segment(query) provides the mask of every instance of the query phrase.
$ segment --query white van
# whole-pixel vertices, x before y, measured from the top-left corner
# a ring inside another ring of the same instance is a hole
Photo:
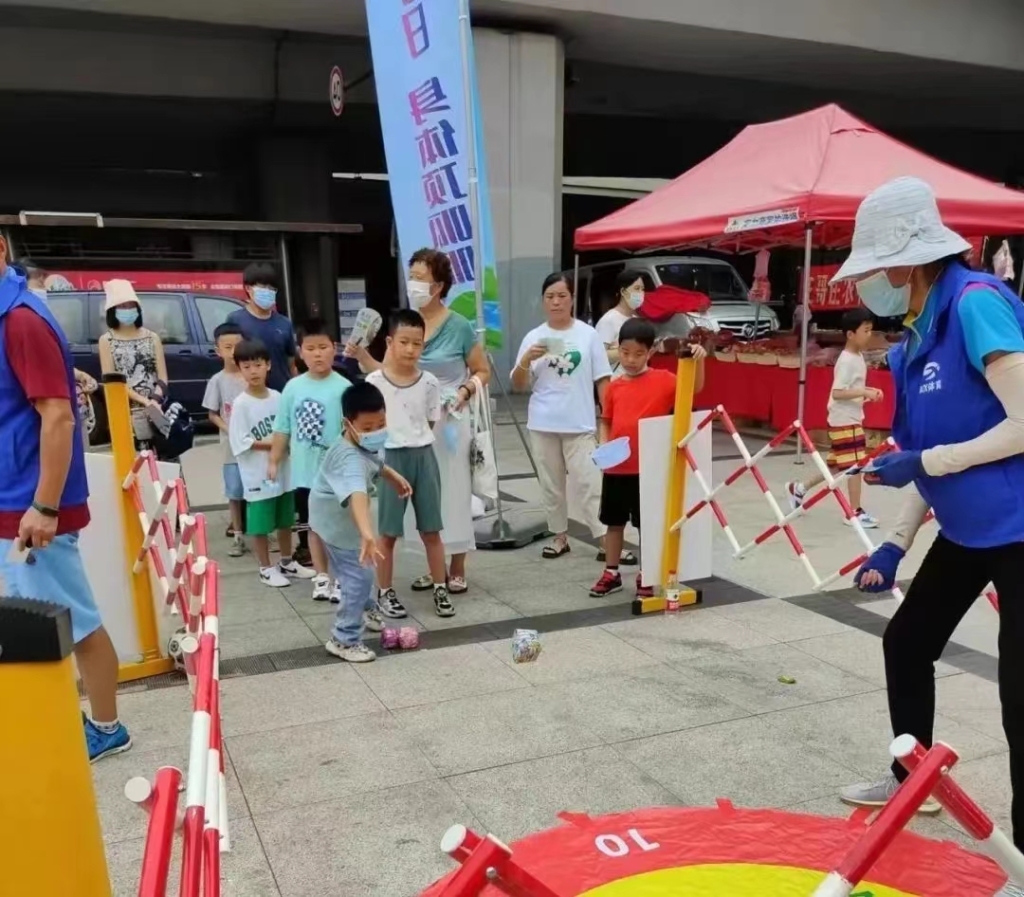
[[[675,316],[687,318],[685,322],[671,321],[661,327],[671,330],[660,335],[684,335],[692,326],[700,326],[713,331],[728,331],[741,340],[766,338],[780,329],[777,313],[768,306],[749,301],[747,287],[731,264],[723,260],[693,256],[658,256],[634,258],[579,267],[576,308],[577,316],[593,323],[618,302],[616,283],[618,276],[626,269],[647,275],[656,286],[668,285],[707,294],[712,302],[709,309],[701,315]]]

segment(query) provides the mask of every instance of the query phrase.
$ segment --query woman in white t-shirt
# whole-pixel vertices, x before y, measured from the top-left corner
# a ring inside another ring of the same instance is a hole
[[[543,303],[548,322],[528,332],[520,347],[511,378],[515,390],[524,391],[532,387],[527,424],[536,461],[549,529],[556,534],[553,543],[543,549],[543,557],[550,559],[561,557],[569,552],[567,482],[572,477],[585,523],[595,537],[602,538],[606,529],[599,521],[601,482],[599,471],[590,459],[595,447],[596,418],[595,383],[600,401],[612,374],[604,344],[594,328],[573,318],[574,285],[570,275],[555,273],[546,278],[543,287]]]
[[[636,314],[644,300],[646,292],[654,288],[648,274],[627,269],[617,276],[616,287],[617,304],[606,312],[597,323],[595,328],[605,348],[609,363],[614,371],[618,366],[618,349],[619,333],[623,324]]]

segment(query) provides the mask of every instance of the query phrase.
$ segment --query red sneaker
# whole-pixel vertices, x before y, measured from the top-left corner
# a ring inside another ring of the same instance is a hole
[[[644,586],[642,583],[642,575],[638,574],[636,578],[636,594],[638,598],[649,598],[654,597],[654,590],[653,586]]]
[[[623,587],[622,579],[619,573],[605,569],[597,583],[590,589],[590,597],[603,597],[621,591]]]

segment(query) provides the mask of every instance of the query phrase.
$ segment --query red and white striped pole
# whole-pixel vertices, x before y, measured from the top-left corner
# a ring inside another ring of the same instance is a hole
[[[175,558],[169,582],[169,587],[174,590],[178,589],[184,575],[186,561],[196,528],[195,520],[187,515],[179,518],[182,525],[180,538],[177,547],[173,549]]]
[[[157,771],[154,784],[151,788],[145,779],[140,780],[150,792],[139,804],[149,811],[149,819],[138,892],[138,897],[165,897],[174,836],[178,823],[177,810],[179,790],[182,776],[181,771],[173,767],[163,767]],[[126,795],[134,782],[135,797],[140,796],[137,779],[126,785]]]
[[[814,897],[848,897],[878,859],[910,821],[924,802],[958,760],[956,752],[947,745],[939,743],[926,753],[909,777],[903,782],[854,847],[839,863],[814,893]]]
[[[202,881],[206,787],[212,722],[211,707],[213,687],[213,670],[215,662],[215,637],[204,633],[199,640],[198,671],[190,743],[183,843],[180,897],[200,897]]]
[[[211,742],[211,765],[208,770],[207,807],[208,825],[214,825],[219,835],[219,851],[228,853],[231,847],[228,817],[224,755],[221,739],[221,721],[219,709],[220,652],[219,635],[219,567],[215,561],[205,563],[206,570],[204,590],[205,597],[203,615],[204,632],[214,636],[216,640],[214,675],[215,695],[217,707],[213,715],[215,737]],[[211,785],[216,787],[215,803],[216,813],[211,812]],[[215,748],[216,758],[212,755]]]
[[[1018,886],[1024,887],[1024,855],[1016,847],[1010,837],[1000,830],[980,806],[976,804],[950,776],[946,775],[939,782],[933,792],[933,796],[986,851]],[[890,754],[912,774],[920,766],[929,753],[913,736],[904,734],[896,738],[890,746]]]
[[[170,501],[173,495],[173,486],[169,484],[163,491],[153,516],[148,523],[148,527],[144,526],[144,536],[143,543],[136,558],[133,570],[134,574],[140,572],[147,554],[153,545],[155,538],[168,509]],[[144,511],[142,504],[141,496],[138,496],[137,505],[137,510]],[[140,519],[144,516],[140,512]]]

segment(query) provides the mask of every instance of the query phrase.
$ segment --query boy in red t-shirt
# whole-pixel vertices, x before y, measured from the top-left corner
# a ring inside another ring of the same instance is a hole
[[[601,597],[620,591],[623,586],[618,563],[622,550],[625,525],[630,522],[640,529],[639,426],[640,419],[671,415],[675,409],[676,375],[668,371],[648,368],[648,362],[654,350],[656,335],[653,323],[635,316],[623,324],[619,334],[618,349],[622,375],[609,384],[604,398],[599,429],[599,443],[604,443],[624,436],[629,438],[631,453],[627,461],[604,472],[599,520],[608,527],[605,546],[608,563],[602,575],[589,593],[594,597]],[[704,382],[704,359],[707,353],[700,345],[692,344],[689,349],[697,362],[695,392],[699,392]],[[652,587],[643,585],[641,572],[636,580],[637,596],[648,597],[654,593]]]

